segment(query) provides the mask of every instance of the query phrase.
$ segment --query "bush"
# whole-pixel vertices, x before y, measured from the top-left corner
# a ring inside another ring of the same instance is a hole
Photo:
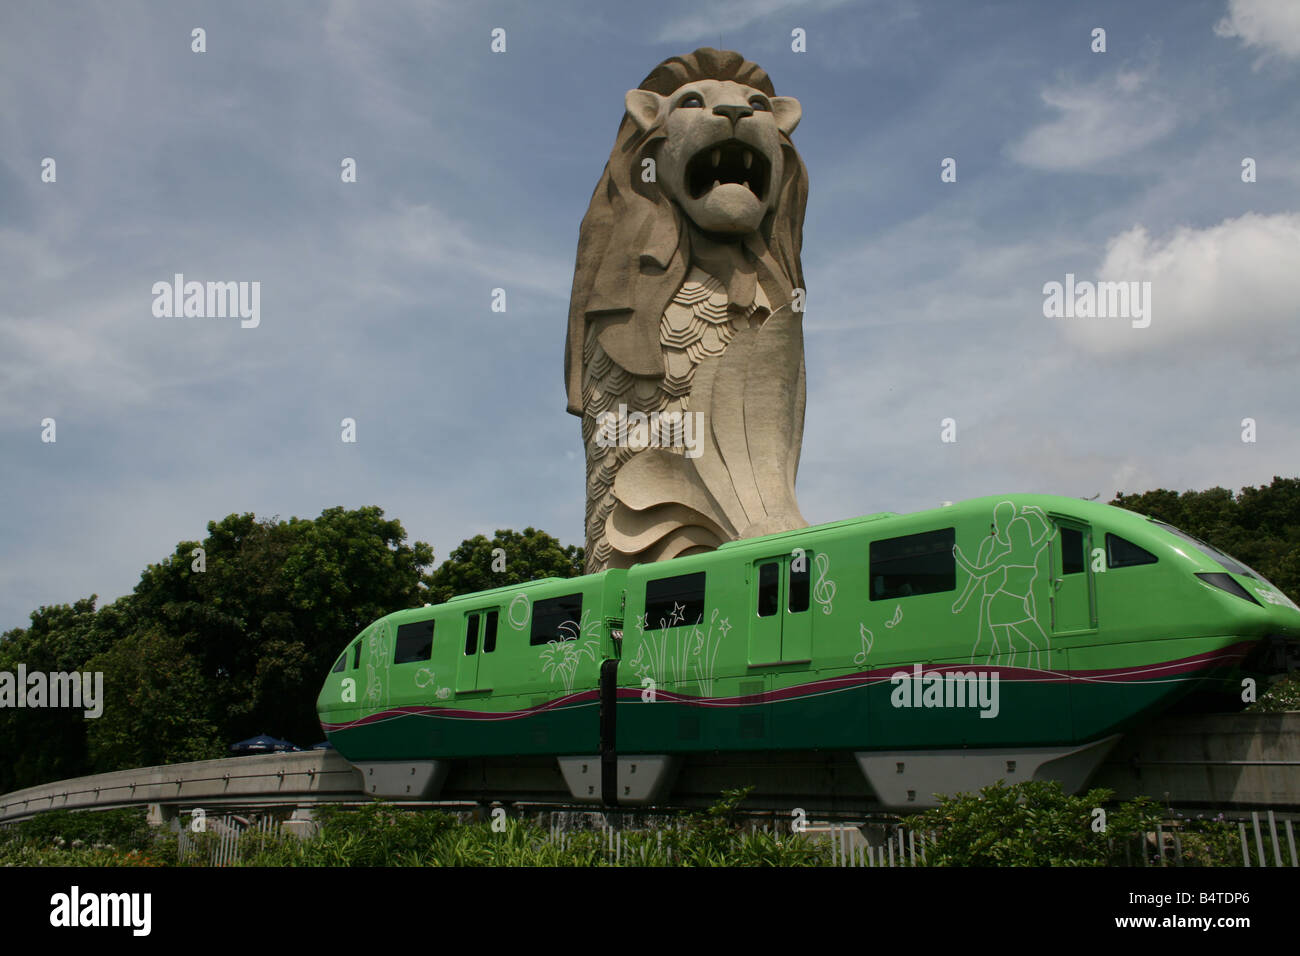
[[[926,843],[926,866],[1135,866],[1158,862],[1160,850],[1155,843],[1157,826],[1168,817],[1164,808],[1145,796],[1107,808],[1115,793],[1099,788],[1077,796],[1066,795],[1058,782],[1030,781],[1007,786],[1000,782],[973,794],[941,796],[941,806],[918,815],[911,825],[919,831],[937,831],[937,841]],[[1164,825],[1166,859],[1173,860],[1173,835],[1177,831],[1184,866],[1238,866],[1239,851],[1234,828],[1220,817],[1216,820],[1187,820],[1180,817]],[[1104,829],[1096,829],[1099,809],[1105,810]]]
[[[15,830],[20,839],[43,844],[55,843],[60,839],[70,844],[76,841],[89,846],[96,844],[109,845],[127,850],[148,848],[152,843],[152,831],[147,822],[147,810],[141,807],[92,812],[59,810],[42,813],[16,824]]]
[[[1166,811],[1147,797],[1105,808],[1113,793],[1099,788],[1079,796],[1066,795],[1055,781],[986,786],[980,793],[941,797],[941,806],[904,821],[908,828],[926,835],[924,863],[931,866],[1136,866],[1159,861],[1155,826],[1164,820],[1165,857],[1173,863],[1176,832],[1185,866],[1236,866],[1241,862],[1238,828],[1222,819],[1167,819]],[[490,821],[462,824],[452,814],[373,803],[355,809],[326,805],[316,810],[320,834],[305,840],[289,834],[246,831],[240,837],[238,866],[613,866],[607,829],[568,832],[560,840],[537,822],[507,819],[499,830]],[[621,866],[818,866],[832,863],[832,845],[794,834],[748,832],[740,808],[749,790],[728,791],[709,809],[621,835]],[[52,812],[0,830],[0,866],[128,866],[174,865],[179,845],[175,833],[149,831],[141,809],[91,813]],[[193,848],[181,865],[206,866],[221,835],[211,829],[205,834],[185,834]],[[1106,809],[1105,830],[1094,830],[1095,810]]]
[[[77,812],[64,810],[46,812],[8,827],[0,835],[0,866],[141,866],[166,865],[175,859],[175,852],[159,846],[158,835],[147,825],[147,811],[143,808],[123,808],[118,810]]]
[[[535,822],[507,818],[499,831],[488,821],[460,825],[452,815],[436,811],[399,809],[378,802],[353,809],[325,806],[316,811],[321,832],[309,841],[286,835],[243,834],[237,866],[612,866],[608,830],[567,832],[561,844],[547,829]],[[645,866],[809,866],[830,862],[830,846],[812,843],[800,837],[746,832],[738,807],[749,791],[729,791],[710,809],[682,818],[680,826],[622,832],[621,864]],[[206,865],[212,844],[220,837],[211,832],[190,837],[197,850],[185,860],[188,865]]]

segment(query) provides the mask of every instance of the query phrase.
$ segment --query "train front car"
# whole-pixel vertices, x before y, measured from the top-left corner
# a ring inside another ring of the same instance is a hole
[[[1264,689],[1260,683],[1281,645],[1300,639],[1300,610],[1273,585],[1237,561],[1167,524],[1116,507],[1058,502],[1053,518],[1060,532],[1052,547],[1049,593],[1052,614],[1078,626],[1076,636],[1067,637],[1075,735],[1084,738],[1132,727],[1148,715],[1172,710],[1238,710]]]
[[[953,569],[934,548],[930,558],[905,557],[906,548],[920,548],[920,535],[871,542],[871,599],[893,594],[883,625],[868,621],[878,645],[900,634],[915,590],[934,594],[928,652],[902,687],[894,687],[889,712],[879,705],[873,715],[896,750],[910,750],[910,760],[872,747],[857,760],[886,804],[925,804],[930,789],[971,790],[997,779],[1055,778],[1078,791],[1123,733],[1176,706],[1239,710],[1275,646],[1300,638],[1300,609],[1257,573],[1172,527],[1116,507],[1052,496],[1008,496],[980,499],[931,513],[932,536],[953,535]],[[953,706],[953,675],[967,686],[967,711],[972,693],[989,691],[979,720]]]
[[[1174,706],[1177,711],[1239,711],[1265,691],[1268,679],[1284,672],[1300,645],[1300,607],[1260,574],[1224,552],[1164,522],[1146,517],[1145,537],[1135,530],[1134,536],[1148,548],[1157,565],[1164,560],[1175,584],[1186,594],[1184,606],[1169,605],[1170,624],[1207,643],[1204,659],[1186,662],[1191,677],[1182,699]]]
[[[921,557],[927,532],[871,543],[870,597],[896,596],[884,609],[883,627],[869,620],[876,646],[900,633],[916,591],[930,594],[929,637],[917,649],[913,675],[891,694],[890,712],[879,706],[872,714],[896,752],[859,751],[858,762],[885,803],[899,806],[926,802],[929,789],[971,790],[997,779],[1055,778],[1077,791],[1123,733],[1174,707],[1232,710],[1262,691],[1262,672],[1277,668],[1277,646],[1300,639],[1300,609],[1255,571],[1168,525],[1117,507],[1052,496],[1013,495],[977,500],[929,513],[932,537],[954,536],[951,570],[939,547]],[[969,685],[964,702],[993,683],[978,721],[953,707],[952,677]]]

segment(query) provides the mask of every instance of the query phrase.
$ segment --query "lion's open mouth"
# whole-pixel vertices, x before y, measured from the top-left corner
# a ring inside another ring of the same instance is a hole
[[[740,184],[750,189],[759,200],[763,199],[768,188],[769,164],[764,156],[749,145],[733,139],[716,144],[700,151],[688,162],[685,173],[686,186],[692,199],[699,199],[716,185],[725,184]]]

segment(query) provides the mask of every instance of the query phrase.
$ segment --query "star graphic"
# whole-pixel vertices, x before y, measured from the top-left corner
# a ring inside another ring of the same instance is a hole
[[[648,625],[647,614],[643,613],[638,617],[637,626],[639,630],[644,631]]]
[[[723,618],[719,624],[719,629],[724,637],[732,627],[729,622],[729,618]]]
[[[684,614],[685,606],[675,602],[673,612],[669,621],[670,625],[674,624],[684,619]]]

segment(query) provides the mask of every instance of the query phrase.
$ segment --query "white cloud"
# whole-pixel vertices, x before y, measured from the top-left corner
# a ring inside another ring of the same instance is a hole
[[[484,283],[483,302],[486,309],[488,289],[494,286],[524,289],[567,302],[572,280],[572,253],[562,249],[553,256],[531,252],[507,241],[477,238],[475,233],[487,231],[450,216],[429,204],[399,204],[375,215],[357,228],[357,243],[377,273],[400,267],[413,267],[419,275],[429,276],[450,273],[463,277],[472,276]]]
[[[1268,53],[1280,55],[1287,58],[1300,58],[1300,4],[1295,0],[1229,0],[1227,15],[1214,25],[1215,34],[1227,38],[1238,37],[1247,47],[1257,47]]]
[[[1093,279],[1105,281],[1151,281],[1151,322],[1148,328],[1135,328],[1125,319],[1061,319],[1068,340],[1094,353],[1159,350],[1162,355],[1177,347],[1208,345],[1215,351],[1240,350],[1274,358],[1297,351],[1294,325],[1300,314],[1300,212],[1265,215],[1249,213],[1203,229],[1180,227],[1164,238],[1153,239],[1141,224],[1111,238],[1096,276],[1078,275],[1076,280]]]
[[[1041,93],[1042,101],[1061,112],[1059,117],[1032,129],[1007,149],[1009,158],[1028,166],[1052,170],[1083,170],[1138,150],[1167,135],[1178,124],[1172,104],[1158,94],[1144,90],[1150,77],[1138,71],[1121,71],[1109,80],[1087,85],[1073,85],[1048,88]]]
[[[735,35],[749,24],[781,14],[797,12],[806,17],[845,5],[849,0],[753,0],[724,0],[702,9],[692,6],[692,12],[667,22],[660,31],[657,39],[661,42],[702,41],[709,43],[722,42],[724,49],[735,49]],[[793,20],[790,28],[802,25]]]

